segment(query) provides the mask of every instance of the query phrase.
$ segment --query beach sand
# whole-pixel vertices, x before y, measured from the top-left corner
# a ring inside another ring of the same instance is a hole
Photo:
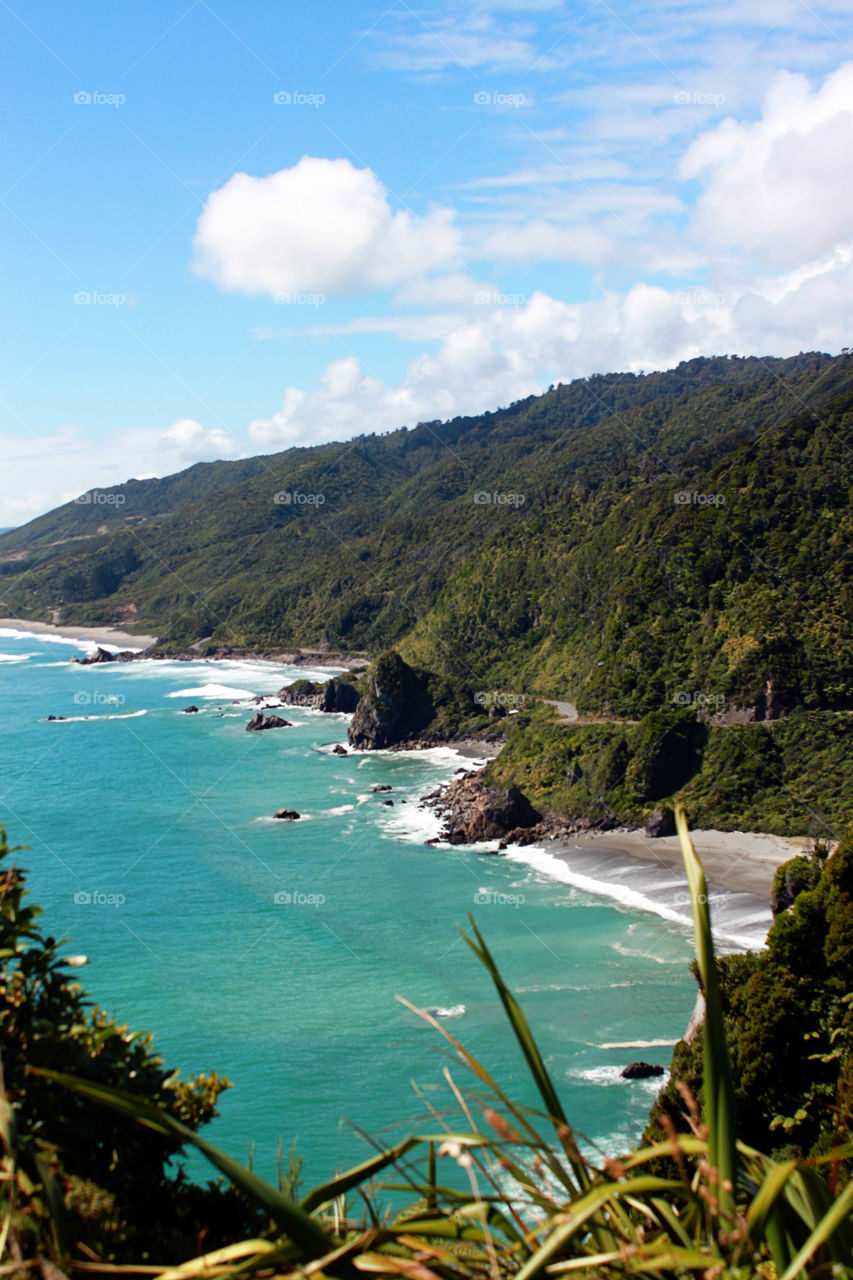
[[[78,639],[96,645],[108,645],[131,649],[147,649],[158,641],[156,636],[135,634],[112,627],[94,627],[67,625],[54,625],[43,622],[13,618],[0,618],[0,634],[4,631],[17,631],[59,636],[69,639]]]
[[[781,863],[803,852],[808,842],[806,837],[787,838],[761,833],[721,832],[710,830],[695,830],[690,833],[694,847],[703,864],[709,882],[731,892],[748,892],[769,901],[775,870]],[[580,834],[573,843],[577,846],[619,851],[657,864],[665,869],[683,871],[683,864],[677,836],[651,839],[641,830]]]

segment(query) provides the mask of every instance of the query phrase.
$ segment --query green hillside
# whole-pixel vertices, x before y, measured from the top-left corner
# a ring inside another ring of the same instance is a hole
[[[789,359],[694,359],[665,374],[592,376],[496,412],[242,462],[201,465],[160,481],[131,482],[107,492],[125,498],[122,504],[70,504],[0,538],[2,604],[7,613],[38,618],[59,607],[63,621],[87,623],[127,619],[178,647],[212,636],[212,644],[275,649],[318,646],[375,654],[393,644],[418,665],[484,685],[575,699],[582,708],[634,717],[681,694],[702,691],[745,705],[759,699],[769,679],[782,684],[787,701],[813,707],[849,706],[850,632],[848,451],[851,368],[849,358],[809,354]]]

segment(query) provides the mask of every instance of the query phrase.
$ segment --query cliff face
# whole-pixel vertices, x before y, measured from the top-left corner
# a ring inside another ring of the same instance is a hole
[[[367,691],[358,702],[349,729],[349,741],[352,746],[359,749],[380,749],[394,745],[417,733],[427,726],[435,713],[425,680],[393,650],[381,655],[368,671],[366,680]]]

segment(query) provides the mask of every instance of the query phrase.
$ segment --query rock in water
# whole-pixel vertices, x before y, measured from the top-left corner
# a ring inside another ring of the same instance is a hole
[[[434,710],[425,679],[405,662],[395,651],[388,651],[380,656],[368,671],[366,680],[367,692],[358,700],[348,732],[350,744],[358,749],[383,749],[407,739],[430,723]]]
[[[359,701],[359,694],[354,685],[338,677],[334,677],[326,683],[319,702],[320,709],[325,712],[337,712],[350,713],[355,711]]]
[[[129,650],[113,653],[98,646],[93,654],[87,655],[82,658],[72,658],[72,662],[82,665],[90,665],[104,663],[132,661],[136,656],[133,651]]]
[[[442,794],[438,805],[445,819],[444,839],[453,844],[465,844],[501,838],[518,829],[529,828],[538,822],[541,816],[517,787],[511,787],[505,790],[489,786],[484,779],[485,769],[469,772],[452,782]]]
[[[278,810],[274,813],[273,818],[280,820],[298,820],[301,816],[297,811],[287,808]]]
[[[661,1076],[665,1073],[665,1068],[659,1065],[654,1065],[641,1061],[637,1061],[630,1064],[624,1068],[620,1074],[622,1078],[631,1079],[642,1079]]]
[[[654,810],[648,818],[645,829],[645,835],[650,838],[661,838],[676,835],[676,827],[674,811],[668,806]]]
[[[340,756],[347,756],[348,754],[347,750],[341,744],[336,744],[331,753]]]
[[[183,713],[186,714],[199,713],[199,708],[193,704],[183,709]]]
[[[247,731],[256,731],[272,729],[276,729],[284,727],[291,727],[291,723],[276,715],[266,717],[262,711],[258,711],[250,720],[245,727]]]

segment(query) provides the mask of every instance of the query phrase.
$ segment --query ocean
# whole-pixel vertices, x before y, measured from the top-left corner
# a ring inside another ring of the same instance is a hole
[[[89,957],[77,974],[93,1000],[124,1024],[155,1033],[155,1048],[184,1076],[215,1069],[233,1082],[205,1136],[267,1177],[275,1178],[277,1148],[297,1140],[306,1188],[370,1154],[366,1139],[386,1143],[426,1124],[427,1106],[449,1107],[442,1038],[395,999],[398,995],[437,1015],[440,1023],[479,1058],[512,1098],[535,1104],[523,1062],[487,976],[459,933],[472,914],[527,1015],[571,1120],[587,1142],[613,1154],[637,1144],[660,1080],[624,1081],[619,1070],[637,1057],[665,1064],[693,1009],[696,991],[688,966],[692,951],[683,880],[650,864],[587,847],[565,862],[543,849],[515,849],[505,858],[485,857],[474,848],[426,845],[439,823],[417,801],[469,763],[452,750],[333,754],[335,744],[346,744],[347,717],[289,706],[281,712],[293,727],[246,734],[257,694],[269,695],[296,678],[327,678],[330,672],[247,661],[158,661],[82,667],[69,661],[86,643],[0,631],[0,821],[19,853],[46,932],[64,938],[63,953]],[[754,904],[721,895],[714,903],[723,946],[761,942],[769,920]],[[272,819],[281,807],[299,811],[298,823]],[[452,1067],[459,1086],[474,1086],[461,1068]]]

